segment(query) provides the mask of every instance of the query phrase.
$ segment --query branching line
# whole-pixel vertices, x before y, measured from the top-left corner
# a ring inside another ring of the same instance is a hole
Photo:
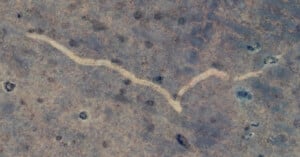
[[[133,83],[148,87],[157,92],[161,94],[166,99],[173,109],[179,113],[182,112],[181,97],[190,89],[200,82],[213,76],[221,79],[226,81],[230,79],[230,76],[225,72],[212,68],[211,68],[200,74],[194,77],[185,85],[179,90],[175,98],[173,98],[172,94],[167,90],[159,85],[154,83],[151,81],[145,79],[139,78],[133,73],[127,70],[119,65],[114,63],[109,60],[103,59],[97,59],[85,58],[77,56],[74,52],[52,39],[44,35],[33,33],[27,33],[24,35],[29,38],[44,42],[50,45],[55,48],[61,52],[76,63],[81,65],[88,66],[103,66],[113,70],[117,72],[124,77],[131,80]],[[263,69],[258,71],[250,72],[233,78],[233,81],[241,81],[247,79],[251,77],[257,77],[263,73]]]

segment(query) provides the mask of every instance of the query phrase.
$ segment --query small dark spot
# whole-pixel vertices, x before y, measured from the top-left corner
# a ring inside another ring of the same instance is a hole
[[[177,142],[182,146],[187,149],[191,146],[190,145],[188,141],[183,135],[179,134],[177,134],[176,137]]]
[[[248,51],[248,52],[252,53],[256,53],[260,51],[261,50],[261,46],[260,43],[257,42],[253,45],[247,45],[246,47]]]
[[[108,29],[106,25],[105,24],[105,23],[99,21],[93,20],[91,21],[93,30],[97,32],[107,30]]]
[[[217,122],[216,118],[212,117],[210,119],[210,123],[216,123]]]
[[[296,60],[300,61],[300,55],[296,57],[295,60]]]
[[[221,70],[223,69],[223,65],[221,63],[217,62],[213,62],[211,65],[212,67],[216,69]]]
[[[152,48],[153,47],[153,43],[149,41],[145,41],[144,44],[146,48]]]
[[[177,22],[178,22],[178,25],[183,25],[187,22],[186,21],[184,17],[180,17]]]
[[[278,58],[277,58],[273,56],[266,56],[268,57],[264,58],[264,64],[274,64],[278,62]]]
[[[160,84],[162,84],[164,77],[159,75],[159,76],[154,77],[153,80],[154,81]]]
[[[55,82],[55,79],[53,77],[49,77],[48,76],[47,81],[51,83]]]
[[[58,135],[57,137],[56,135],[56,140],[59,141],[62,139],[62,136]]]
[[[258,127],[260,123],[258,122],[252,122],[250,125],[254,127]]]
[[[4,88],[6,92],[11,92],[15,89],[16,85],[15,83],[9,81],[5,81],[7,82],[4,82]]]
[[[293,124],[295,128],[300,128],[300,118],[296,119],[295,118]]]
[[[20,104],[23,105],[27,105],[27,103],[22,99],[20,99]]]
[[[121,35],[117,35],[117,37],[119,41],[119,42],[124,43],[126,39],[125,37]]]
[[[129,79],[125,79],[124,81],[123,79],[123,83],[126,85],[129,85],[133,82]]]
[[[157,20],[161,20],[163,18],[163,14],[160,12],[154,14],[154,19]]]
[[[114,58],[110,60],[112,61],[110,62],[120,65],[122,64],[122,61],[116,58]]]
[[[29,30],[26,32],[31,33],[43,34],[44,32],[44,30],[40,28],[30,28],[32,29],[27,29]]]
[[[35,31],[32,27],[30,30],[29,28],[27,32],[30,33],[34,33]]]
[[[21,18],[22,16],[22,14],[21,13],[17,13],[17,18]]]
[[[256,49],[252,46],[248,45],[247,48],[247,50],[252,51],[254,51]]]
[[[260,154],[259,153],[258,157],[264,157],[264,155]]]
[[[245,90],[241,90],[243,89],[239,90],[236,92],[236,97],[240,99],[249,100],[253,99],[252,98],[252,94],[249,92]]]
[[[242,136],[243,139],[248,140],[252,138],[252,136],[253,138],[255,134],[252,132],[248,133],[247,134]]]
[[[89,17],[86,15],[84,15],[80,18],[83,20],[89,20]]]
[[[37,97],[37,102],[39,103],[43,103],[44,101],[44,99],[39,97],[38,99]]]
[[[155,129],[155,125],[153,123],[149,123],[146,127],[147,131],[149,132],[153,132]]]
[[[36,132],[38,129],[35,127],[33,127],[32,130],[32,132]]]
[[[79,113],[79,118],[83,120],[85,120],[89,117],[88,116],[86,111],[83,111]]]
[[[133,15],[133,17],[137,20],[141,19],[143,17],[143,13],[142,12],[138,10],[139,11],[135,11]]]
[[[154,106],[155,104],[156,103],[152,100],[149,100],[145,101],[145,104],[149,106]]]
[[[250,127],[248,126],[247,125],[244,129],[244,131],[246,131],[250,130]]]
[[[108,148],[109,146],[108,142],[107,141],[103,141],[102,144],[103,148]]]
[[[76,40],[72,39],[70,39],[68,43],[70,45],[68,46],[74,47],[78,47],[79,45],[79,44]]]
[[[126,93],[126,89],[122,88],[119,90],[119,94],[121,95],[125,95]]]

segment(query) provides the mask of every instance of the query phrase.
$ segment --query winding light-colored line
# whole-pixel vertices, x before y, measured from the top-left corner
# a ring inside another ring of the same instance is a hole
[[[64,46],[60,44],[54,40],[44,35],[37,34],[33,33],[27,33],[26,36],[30,38],[42,41],[47,43],[54,47],[60,51],[65,55],[75,62],[82,65],[91,66],[103,66],[111,69],[118,72],[119,73],[124,77],[129,79],[134,83],[145,86],[149,87],[163,95],[171,106],[172,106],[174,110],[178,112],[182,112],[182,108],[179,101],[173,99],[172,95],[165,89],[160,86],[159,85],[147,80],[138,78],[132,73],[118,65],[108,60],[100,59],[96,60],[96,59],[83,58],[78,56],[73,52]]]
[[[234,81],[240,81],[245,80],[251,77],[260,77],[258,76],[264,72],[261,70],[257,71],[251,72],[238,76],[237,75],[234,79]]]
[[[217,69],[212,68],[192,78],[190,82],[183,86],[179,91],[177,95],[179,100],[183,95],[185,93],[190,89],[194,87],[195,85],[201,81],[206,79],[212,76],[214,76],[224,80],[228,80],[229,79],[229,75],[226,73],[222,71],[217,70]]]
[[[152,82],[148,80],[139,78],[133,73],[114,63],[109,60],[103,59],[95,59],[79,57],[72,51],[66,47],[60,44],[54,40],[44,35],[33,33],[28,33],[24,34],[29,38],[45,42],[45,43],[49,44],[60,51],[66,56],[78,64],[88,66],[103,66],[113,70],[117,72],[126,78],[131,80],[133,83],[152,88],[154,90],[164,96],[173,109],[179,113],[182,112],[182,107],[180,102],[182,97],[188,90],[192,88],[198,83],[210,77],[214,76],[223,80],[229,80],[230,76],[225,72],[212,68],[194,77],[185,85],[178,91],[176,98],[173,98],[169,91],[159,85]],[[247,79],[251,77],[257,77],[264,72],[260,70],[254,72],[250,72],[234,78],[234,81],[239,81]]]

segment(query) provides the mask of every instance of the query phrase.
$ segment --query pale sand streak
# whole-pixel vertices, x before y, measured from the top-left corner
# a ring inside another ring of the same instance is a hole
[[[183,111],[180,103],[180,99],[188,90],[192,88],[201,81],[213,76],[217,77],[224,80],[229,80],[229,75],[225,72],[221,71],[212,68],[192,78],[190,82],[183,86],[179,91],[177,95],[177,99],[174,99],[170,93],[165,89],[160,86],[159,85],[147,80],[138,78],[132,73],[118,65],[113,63],[109,60],[101,59],[95,60],[97,59],[83,58],[78,56],[73,52],[64,46],[60,44],[54,40],[44,35],[37,34],[33,33],[25,33],[26,36],[33,39],[42,41],[47,43],[54,47],[60,51],[65,55],[78,64],[89,66],[103,66],[111,69],[118,72],[124,77],[130,79],[134,83],[145,86],[149,87],[156,91],[164,96],[173,109],[179,113]],[[234,78],[234,81],[238,81],[246,79],[250,77],[259,77],[257,76],[263,72],[261,70],[256,72],[250,72],[241,76]]]
[[[258,76],[264,72],[261,70],[258,71],[250,72],[240,76],[236,76],[234,79],[234,81],[240,81],[245,80],[251,77],[260,77]]]
[[[194,87],[195,85],[201,81],[206,79],[212,76],[214,76],[224,80],[228,80],[229,78],[228,74],[222,71],[217,70],[218,69],[213,69],[208,69],[208,70],[192,78],[190,82],[182,87],[179,91],[177,95],[180,99],[182,95],[190,89]]]
[[[123,68],[116,64],[115,64],[108,60],[99,59],[99,60],[84,58],[82,58],[78,56],[73,52],[64,46],[60,44],[52,39],[44,35],[35,34],[27,33],[26,36],[30,38],[42,41],[47,43],[56,48],[60,51],[65,55],[75,62],[82,65],[93,66],[104,66],[118,72],[119,73],[126,78],[130,79],[132,82],[138,84],[149,87],[163,95],[167,100],[169,104],[173,107],[173,109],[180,113],[182,110],[182,108],[179,101],[174,100],[171,95],[167,90],[152,82],[147,80],[141,79],[137,77],[132,73]]]

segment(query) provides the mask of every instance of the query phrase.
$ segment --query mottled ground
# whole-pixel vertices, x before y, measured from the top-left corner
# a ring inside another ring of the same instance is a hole
[[[42,0],[0,0],[0,80],[2,88],[0,92],[0,157],[84,157],[195,157],[299,157],[300,151],[300,10],[300,0],[135,0],[74,0],[62,1]],[[241,80],[225,80],[215,77],[211,77],[200,82],[184,94],[181,100],[183,111],[179,113],[172,109],[164,97],[150,88],[136,84],[109,68],[93,66],[84,66],[76,63],[49,44],[25,37],[26,32],[45,35],[64,45],[81,57],[97,59],[106,59],[128,70],[140,78],[151,81],[166,89],[175,96],[179,89],[186,84],[195,76],[211,68],[225,72],[232,77],[259,71],[259,75],[254,75]]]

